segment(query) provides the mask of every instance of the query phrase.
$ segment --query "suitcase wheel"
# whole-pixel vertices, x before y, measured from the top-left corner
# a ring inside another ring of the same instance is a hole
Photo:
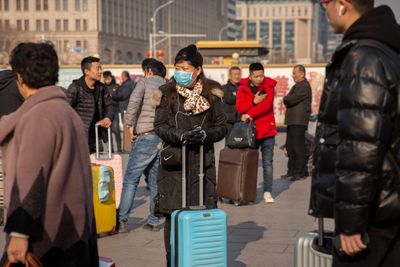
[[[237,207],[241,205],[241,202],[239,201],[233,201],[233,204]]]

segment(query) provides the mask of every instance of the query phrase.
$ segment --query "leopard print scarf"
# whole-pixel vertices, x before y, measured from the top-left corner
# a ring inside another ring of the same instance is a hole
[[[186,99],[184,103],[184,110],[188,112],[190,112],[190,111],[194,114],[199,114],[209,109],[210,108],[210,104],[207,100],[207,99],[202,96],[201,95],[203,88],[203,86],[200,81],[198,81],[192,90],[185,87],[183,87],[177,84],[176,86],[178,93]]]

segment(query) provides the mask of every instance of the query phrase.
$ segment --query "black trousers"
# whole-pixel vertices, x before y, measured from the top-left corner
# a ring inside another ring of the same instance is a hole
[[[400,266],[400,222],[392,222],[390,223],[376,224],[369,227],[368,232],[370,240],[367,249],[364,250],[352,256],[339,256],[334,250],[333,257],[333,267],[396,267]]]
[[[297,177],[302,177],[304,173],[304,169],[306,157],[305,144],[305,133],[307,126],[301,125],[288,125],[287,128],[286,144],[286,148],[288,156],[288,170],[287,175]]]
[[[170,267],[171,250],[170,241],[171,223],[171,217],[170,215],[165,217],[164,234],[164,242],[166,253],[166,255],[167,267]]]

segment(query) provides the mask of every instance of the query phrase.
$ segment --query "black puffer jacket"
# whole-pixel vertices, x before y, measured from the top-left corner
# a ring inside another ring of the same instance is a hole
[[[14,72],[10,70],[4,70],[0,72],[0,117],[6,115],[15,111],[21,106],[24,100],[18,89]]]
[[[172,85],[168,84],[160,88],[163,92],[160,106],[156,110],[156,115],[154,124],[156,133],[163,141],[166,145],[170,144],[181,149],[182,144],[181,140],[181,136],[185,130],[192,129],[197,125],[201,125],[207,135],[204,145],[204,200],[207,208],[215,208],[217,204],[216,185],[216,174],[213,143],[224,139],[226,132],[226,118],[223,108],[222,98],[223,93],[219,86],[211,91],[213,95],[212,111],[210,110],[197,115],[190,115],[184,111],[183,106],[185,98],[177,94],[177,102],[171,113],[168,107],[165,92]],[[165,168],[160,164],[158,171],[158,193],[156,199],[156,213],[160,215],[166,215],[171,214],[173,210],[182,208],[182,167],[172,168]],[[187,150],[187,170],[186,174],[187,180],[187,206],[199,206],[199,145],[188,145]]]
[[[76,110],[83,122],[87,135],[89,134],[89,128],[91,124],[94,117],[96,101],[97,98],[97,102],[100,118],[101,119],[108,117],[111,121],[113,120],[114,112],[113,102],[104,85],[100,82],[96,83],[94,90],[87,89],[83,75],[80,79],[74,81],[68,88],[67,93],[66,91],[68,101],[75,110]],[[107,136],[105,131],[103,129],[102,134],[103,140],[107,142]]]
[[[238,85],[233,84],[229,79],[228,83],[223,86],[224,94],[224,100],[223,98],[224,104],[224,108],[226,115],[227,119],[227,123],[232,124],[240,120],[238,113],[235,106],[236,104],[236,94],[238,87]]]
[[[327,65],[325,86],[321,100],[314,155],[314,168],[312,178],[312,189],[309,213],[315,217],[335,217],[336,231],[340,233],[352,234],[365,232],[369,223],[374,222],[400,221],[400,102],[400,56],[395,55],[400,53],[400,29],[391,10],[384,6],[367,12],[349,28],[344,37],[343,43],[336,49],[332,61]],[[390,52],[385,52],[386,47]]]

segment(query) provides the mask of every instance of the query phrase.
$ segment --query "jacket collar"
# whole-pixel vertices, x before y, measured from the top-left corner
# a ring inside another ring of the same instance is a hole
[[[22,117],[26,114],[35,106],[40,103],[46,102],[50,100],[58,99],[62,99],[66,100],[66,95],[62,88],[57,86],[48,86],[38,89],[38,92],[31,96],[27,99],[25,101],[18,110],[13,113],[1,117],[0,124],[0,145],[6,140],[8,135],[12,133],[15,130],[16,126]]]

